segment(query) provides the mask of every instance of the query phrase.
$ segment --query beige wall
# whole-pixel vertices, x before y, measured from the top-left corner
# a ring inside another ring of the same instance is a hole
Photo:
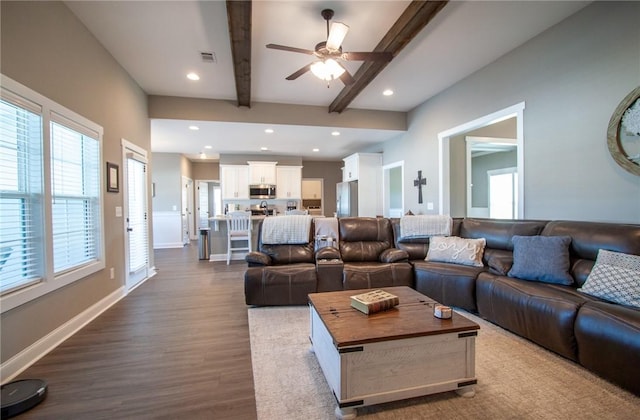
[[[103,148],[103,161],[116,162],[122,167],[121,139],[124,138],[144,149],[150,150],[150,125],[148,120],[146,95],[62,2],[13,2],[1,1],[0,5],[1,17],[1,55],[2,73],[104,127]],[[124,285],[124,233],[123,218],[115,218],[115,207],[124,205],[122,193],[106,193],[104,197],[106,268],[84,279],[2,314],[1,359],[3,363],[9,359]],[[109,270],[113,266],[116,279],[109,279]]]
[[[192,167],[194,180],[220,180],[219,162],[193,162]]]

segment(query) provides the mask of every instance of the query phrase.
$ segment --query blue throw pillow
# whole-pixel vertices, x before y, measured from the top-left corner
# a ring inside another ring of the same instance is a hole
[[[570,266],[569,247],[572,238],[568,236],[522,236],[514,235],[512,239],[514,247],[513,254],[513,265],[509,271],[507,276],[528,280],[567,285],[573,284],[574,280],[569,271]]]

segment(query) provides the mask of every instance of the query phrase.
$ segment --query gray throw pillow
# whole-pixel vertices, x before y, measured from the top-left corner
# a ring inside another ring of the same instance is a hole
[[[572,238],[568,236],[521,236],[515,235],[512,239],[514,247],[513,254],[513,265],[509,271],[508,276],[527,280],[566,285],[572,285],[574,280],[569,271],[570,266],[569,247]]]

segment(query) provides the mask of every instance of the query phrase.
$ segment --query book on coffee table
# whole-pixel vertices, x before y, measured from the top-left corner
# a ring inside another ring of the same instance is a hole
[[[356,295],[350,297],[352,307],[366,314],[370,314],[390,309],[399,304],[399,297],[383,290],[379,289]]]

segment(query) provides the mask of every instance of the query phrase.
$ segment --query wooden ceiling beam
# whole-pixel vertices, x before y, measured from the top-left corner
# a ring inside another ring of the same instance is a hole
[[[251,0],[227,0],[226,3],[233,64],[238,106],[243,106],[250,107],[251,101],[251,40],[252,18],[252,4]]]
[[[449,1],[435,1],[413,0],[383,38],[373,51],[378,52],[391,52],[395,58],[403,48],[442,10]],[[388,62],[365,61],[354,75],[355,83],[344,87],[343,89],[329,106],[329,112],[343,112],[347,107],[375,78],[388,64]]]

